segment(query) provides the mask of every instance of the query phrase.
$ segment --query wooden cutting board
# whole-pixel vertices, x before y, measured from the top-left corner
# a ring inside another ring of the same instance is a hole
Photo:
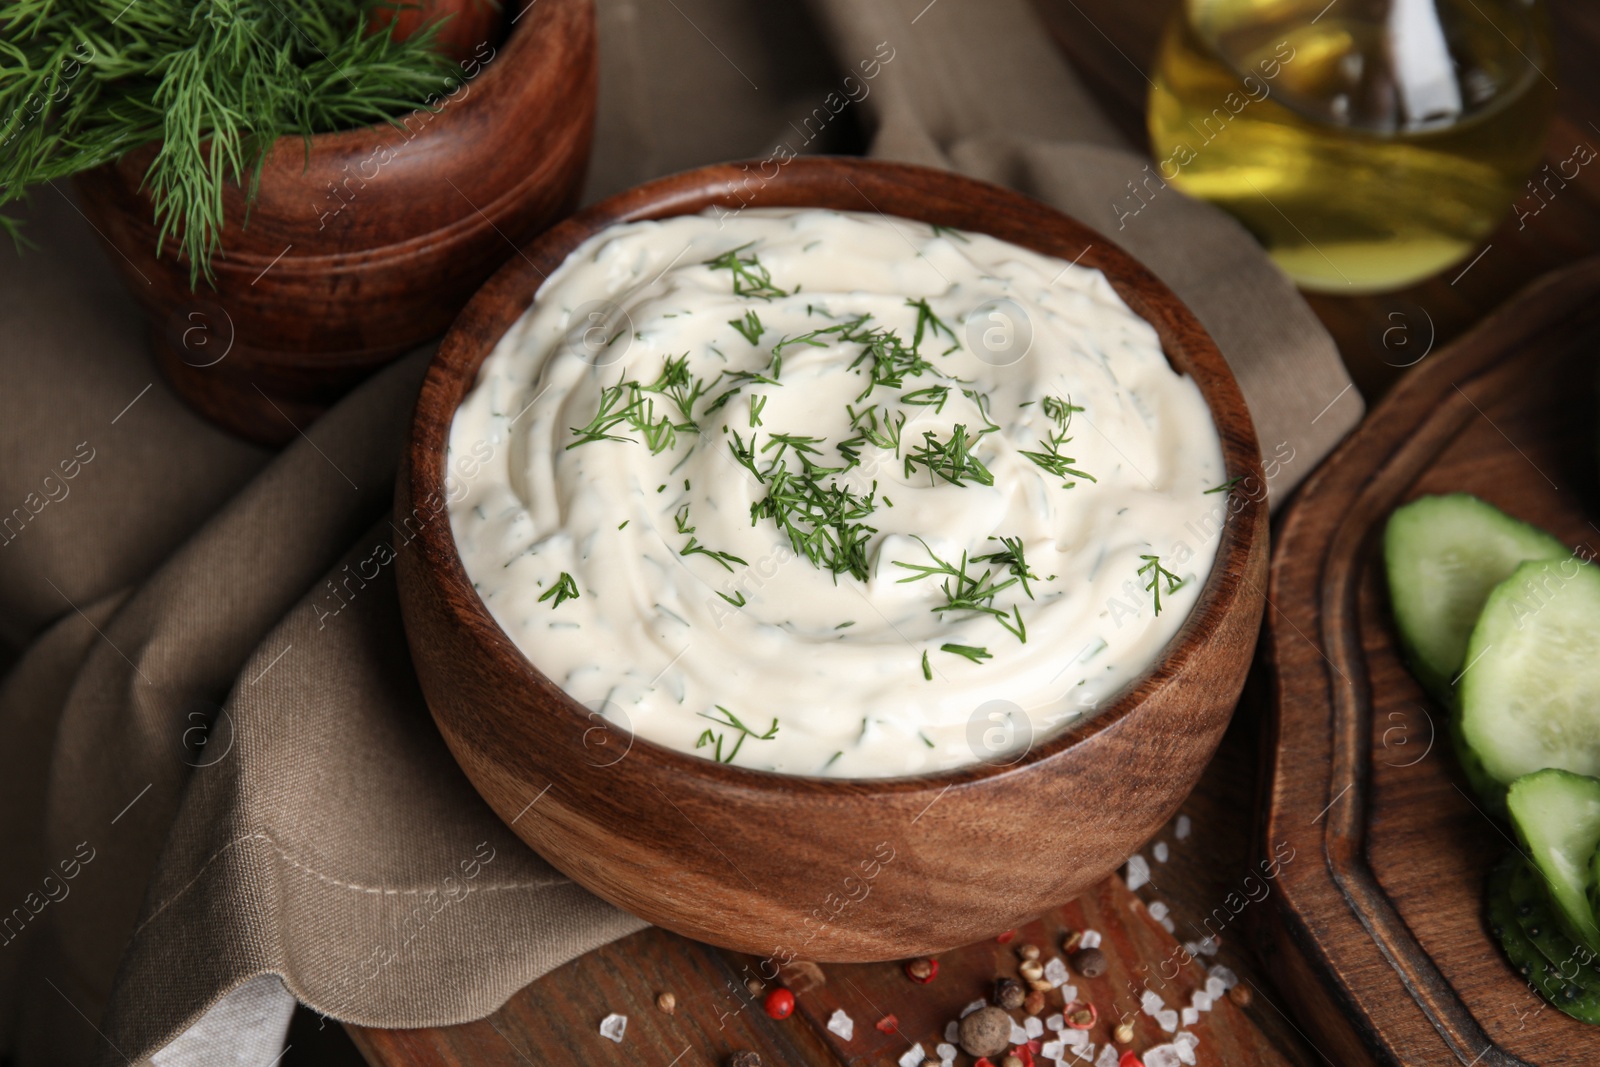
[[[1267,962],[1331,1063],[1600,1065],[1600,1028],[1579,1023],[1545,1005],[1506,962],[1483,919],[1484,882],[1491,865],[1511,847],[1507,829],[1481,812],[1456,765],[1443,714],[1410,676],[1399,657],[1381,566],[1381,533],[1389,512],[1413,496],[1467,490],[1575,545],[1600,546],[1596,482],[1600,365],[1600,260],[1590,260],[1539,281],[1450,348],[1426,356],[1306,485],[1284,520],[1271,575],[1266,656],[1274,678],[1274,724],[1265,833],[1268,850],[1281,842],[1312,861],[1288,865],[1273,896],[1278,912],[1264,935]]]

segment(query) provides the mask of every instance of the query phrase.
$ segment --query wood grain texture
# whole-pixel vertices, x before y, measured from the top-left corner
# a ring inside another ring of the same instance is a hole
[[[766,178],[731,163],[654,182],[598,204],[529,245],[483,288],[446,337],[425,381],[397,494],[396,523],[414,531],[418,552],[405,554],[398,573],[403,613],[418,677],[440,730],[474,785],[521,837],[575,881],[633,914],[689,937],[749,952],[832,961],[888,959],[939,951],[1016,925],[1097,883],[1163,824],[1194,785],[1227,725],[1249,664],[1262,608],[1266,521],[1258,452],[1248,413],[1220,356],[1188,311],[1151,275],[1099,236],[1027,197],[940,171],[857,160],[804,158]],[[617,220],[658,217],[744,203],[868,210],[983,232],[1102,270],[1133,310],[1153,324],[1173,365],[1196,380],[1219,428],[1228,474],[1252,485],[1197,511],[1196,522],[1220,522],[1217,560],[1191,616],[1161,659],[1093,721],[1044,741],[1008,767],[980,765],[933,776],[860,781],[777,775],[718,764],[613,733],[532,666],[493,622],[461,567],[444,512],[445,444],[451,418],[489,350],[530,304],[540,283],[583,239]],[[1020,870],[1012,860],[1024,848],[1034,860]],[[871,867],[870,895],[860,889]]]
[[[1446,731],[1447,718],[1404,669],[1388,609],[1381,565],[1381,532],[1393,507],[1422,494],[1467,490],[1575,545],[1598,546],[1595,471],[1600,328],[1600,260],[1592,260],[1536,285],[1447,351],[1436,354],[1402,382],[1305,487],[1283,524],[1269,592],[1275,607],[1265,652],[1276,675],[1277,731],[1266,834],[1327,862],[1296,865],[1284,875],[1275,947],[1282,980],[1306,1018],[1353,1062],[1576,1065],[1600,1063],[1600,1032],[1546,1007],[1504,960],[1483,919],[1484,881],[1492,864],[1511,847],[1508,830],[1483,813],[1458,769]]]
[[[1136,1029],[1129,1047],[1137,1052],[1171,1040],[1140,1008],[1139,991],[1147,984],[1170,1004],[1181,1007],[1206,981],[1203,967],[1181,959],[1179,946],[1115,876],[1068,904],[1020,928],[1009,946],[988,939],[939,956],[940,974],[930,985],[913,984],[896,963],[826,965],[822,969],[826,984],[798,995],[796,1015],[784,1021],[770,1020],[744,983],[763,974],[762,960],[688,943],[659,930],[643,931],[574,961],[516,995],[491,1017],[471,1024],[421,1031],[350,1030],[368,1060],[383,1067],[510,1067],[532,1063],[636,1064],[645,1067],[721,1064],[735,1051],[757,1051],[766,1064],[890,1064],[919,1042],[930,1058],[946,1027],[969,1001],[990,995],[997,977],[1017,977],[1016,947],[1030,942],[1047,956],[1057,955],[1067,930],[1099,930],[1110,967],[1100,978],[1071,977],[1079,1002],[1094,1004],[1100,1021],[1089,1032],[1096,1047],[1108,1042],[1117,1023],[1126,1018]],[[1288,1062],[1235,1003],[1225,997],[1190,1030],[1200,1038],[1199,1063],[1280,1067]],[[613,1010],[630,1014],[626,1039],[618,1046],[598,1036],[598,1022]],[[827,1030],[827,1020],[837,1008],[852,1016],[856,1029],[848,1043]],[[653,1002],[660,991],[674,991],[679,1006],[672,1017],[657,1011]],[[1046,996],[1046,1013],[1063,1010],[1060,992]],[[542,987],[571,991],[558,998],[540,996]],[[892,1013],[896,1023],[883,1031],[875,1025]]]
[[[473,50],[454,83],[441,83],[437,103],[400,121],[371,127],[276,142],[261,175],[258,197],[246,216],[243,186],[225,188],[223,250],[214,262],[215,288],[190,289],[188,262],[170,253],[159,256],[152,202],[138,188],[156,148],[149,145],[77,179],[84,212],[113,248],[112,260],[146,313],[159,365],[181,397],[207,417],[232,432],[265,443],[284,443],[347,389],[399,354],[441,334],[477,288],[524,241],[573,208],[586,167],[595,113],[597,68],[593,0],[545,0],[529,9],[505,41]]]

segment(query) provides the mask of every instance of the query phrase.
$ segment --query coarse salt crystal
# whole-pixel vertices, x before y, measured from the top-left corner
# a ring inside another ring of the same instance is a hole
[[[1214,996],[1203,990],[1196,990],[1192,995],[1191,1000],[1191,1004],[1198,1012],[1208,1012],[1213,1008]]]
[[[1180,1012],[1181,1023],[1185,1026],[1191,1026],[1198,1022],[1200,1015],[1199,1011],[1192,1007],[1183,1007]]]
[[[1169,933],[1175,933],[1175,921],[1169,916],[1160,920],[1160,925]]]
[[[960,1013],[960,1017],[964,1018],[968,1015],[985,1007],[987,1002],[981,998],[971,1002],[964,1007]]]
[[[1208,975],[1219,979],[1224,985],[1224,991],[1238,984],[1239,980],[1236,974],[1227,966],[1220,964],[1215,964],[1208,971]]]
[[[1181,814],[1177,818],[1175,826],[1175,837],[1179,840],[1184,840],[1189,836],[1192,826],[1192,822],[1189,816]]]
[[[1168,917],[1170,910],[1169,906],[1164,902],[1158,900],[1150,903],[1148,907],[1148,911],[1152,919],[1158,922]]]
[[[1063,1014],[1052,1014],[1043,1021],[1046,1029],[1053,1032],[1057,1032],[1062,1031],[1065,1027],[1065,1022]]]
[[[1095,1061],[1094,1067],[1118,1067],[1119,1061],[1119,1056],[1112,1044],[1108,1043],[1102,1047],[1099,1057]]]
[[[1152,848],[1152,853],[1157,862],[1164,863],[1168,861],[1170,852],[1169,847],[1165,841],[1157,841]]]
[[[1040,1050],[1040,1054],[1047,1059],[1056,1060],[1063,1059],[1066,1046],[1061,1040],[1043,1043]]]
[[[1065,964],[1057,957],[1052,957],[1044,966],[1043,975],[1053,988],[1058,988],[1065,984],[1070,976]]]
[[[1200,943],[1193,941],[1184,941],[1182,946],[1190,959],[1200,956],[1203,950]]]
[[[1181,1049],[1186,1048],[1192,1049],[1198,1046],[1200,1042],[1199,1036],[1187,1031],[1182,1031],[1175,1035],[1173,1041],[1174,1045]]]
[[[1082,1062],[1087,1063],[1094,1059],[1095,1051],[1095,1046],[1092,1044],[1087,1044],[1074,1049],[1074,1054],[1077,1059]]]
[[[944,1035],[946,1041],[953,1044],[959,1040],[959,1023],[952,1021],[946,1024]]]
[[[1028,1038],[1037,1038],[1042,1036],[1044,1028],[1041,1020],[1034,1016],[1030,1016],[1024,1019],[1023,1026]]]
[[[1089,1031],[1070,1029],[1062,1033],[1063,1043],[1070,1048],[1081,1048],[1089,1043]]]
[[[1221,998],[1226,992],[1227,988],[1220,978],[1213,976],[1207,979],[1205,986],[1205,991],[1214,1001]]]
[[[625,1015],[613,1013],[606,1016],[599,1025],[599,1032],[603,1037],[620,1044],[623,1040],[628,1020]]]
[[[1097,948],[1101,945],[1102,941],[1101,935],[1098,931],[1091,929],[1087,929],[1082,932],[1080,939],[1079,947],[1084,949]]]
[[[952,1062],[956,1057],[958,1050],[954,1044],[948,1043],[941,1043],[936,1046],[936,1052],[940,1061],[947,1064]]]
[[[1076,986],[1068,983],[1060,988],[1060,992],[1063,998],[1064,1003],[1070,1004],[1078,1000],[1078,990]]]
[[[850,1041],[853,1036],[854,1023],[852,1018],[842,1009],[836,1009],[829,1019],[827,1025],[828,1030],[836,1034],[844,1041]]]
[[[1175,1046],[1170,1044],[1163,1044],[1151,1048],[1144,1053],[1141,1058],[1145,1067],[1181,1067],[1181,1061]]]
[[[1136,891],[1150,882],[1150,871],[1148,862],[1140,853],[1135,853],[1127,859],[1125,879],[1127,887],[1130,891]]]
[[[1171,1034],[1177,1030],[1179,1023],[1179,1013],[1168,1008],[1157,1012],[1154,1017],[1162,1030]]]
[[[1193,1044],[1178,1043],[1175,1039],[1174,1045],[1179,1059],[1186,1067],[1193,1067],[1198,1063]],[[1185,1036],[1181,1032],[1178,1037]]]
[[[898,1062],[901,1067],[920,1067],[926,1058],[922,1045],[918,1042],[899,1058]]]
[[[1025,1044],[1030,1038],[1030,1036],[1023,1027],[1016,1023],[1015,1020],[1011,1020],[1011,1028],[1008,1043],[1014,1045]]]
[[[1165,1003],[1161,996],[1146,988],[1141,994],[1141,1007],[1145,1014],[1153,1015],[1165,1007]]]
[[[1211,936],[1206,936],[1199,944],[1199,949],[1200,953],[1210,956],[1214,956],[1218,951],[1219,946],[1215,938]]]

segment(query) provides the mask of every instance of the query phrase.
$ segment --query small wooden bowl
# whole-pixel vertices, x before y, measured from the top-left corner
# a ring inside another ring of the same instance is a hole
[[[930,954],[1014,927],[1098,882],[1159,829],[1190,791],[1227,725],[1251,660],[1264,601],[1268,516],[1253,425],[1226,363],[1193,316],[1165,286],[1102,236],[1022,195],[944,172],[858,159],[791,160],[766,179],[755,164],[714,166],[653,182],[601,202],[541,236],[490,280],[455,322],[427,374],[397,491],[398,577],[402,611],[418,677],[440,731],[476,788],[524,840],[576,882],[638,916],[687,936],[776,960],[867,961]],[[1254,489],[1215,498],[1224,514],[1216,563],[1190,618],[1156,665],[1095,718],[1073,731],[1044,739],[1017,763],[896,779],[846,780],[779,775],[714,763],[631,737],[590,714],[529,662],[489,615],[459,561],[445,510],[445,449],[451,421],[487,353],[530,305],[541,283],[580,242],[614,222],[671,216],[742,204],[874,211],[985,233],[1102,271],[1133,310],[1153,324],[1173,365],[1197,381],[1220,432],[1228,473]]]
[[[437,110],[414,111],[401,130],[387,124],[314,136],[280,138],[262,171],[258,198],[246,214],[244,187],[230,184],[224,196],[223,254],[214,260],[215,287],[190,288],[189,264],[170,251],[158,257],[152,201],[139,188],[157,146],[145,146],[76,180],[84,212],[118,253],[111,258],[146,313],[159,365],[178,393],[201,414],[236,434],[264,443],[284,443],[353,385],[399,354],[442,333],[482,282],[526,240],[575,208],[589,153],[596,104],[597,70],[593,0],[543,0],[527,8],[505,40],[469,50],[454,88],[441,85]]]

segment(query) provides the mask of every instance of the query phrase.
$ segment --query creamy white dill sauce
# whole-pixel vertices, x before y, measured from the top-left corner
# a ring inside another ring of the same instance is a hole
[[[871,214],[748,210],[729,220],[697,215],[611,227],[575,250],[485,362],[451,429],[451,525],[466,570],[495,619],[536,666],[575,698],[647,739],[688,753],[786,773],[866,778],[928,772],[976,762],[1087,716],[1150,665],[1184,622],[1212,565],[1216,544],[1184,530],[1214,511],[1224,470],[1218,437],[1196,384],[1171,370],[1152,328],[1128,309],[1101,274],[991,238]],[[1028,581],[1019,581],[1012,547],[1021,546]]]

